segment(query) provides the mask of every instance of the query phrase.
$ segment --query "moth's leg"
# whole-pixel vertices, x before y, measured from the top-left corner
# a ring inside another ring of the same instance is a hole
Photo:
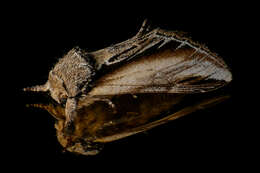
[[[86,107],[92,104],[97,101],[102,101],[107,103],[111,108],[115,108],[115,106],[113,102],[112,102],[110,97],[106,96],[96,96],[86,95],[82,95],[81,99],[79,101],[79,105],[77,106],[82,107],[84,107],[82,106]]]
[[[113,111],[114,113],[118,112],[116,110],[116,106],[115,105],[111,100],[110,98],[98,97],[91,97],[91,100],[95,102],[96,101],[101,101],[107,103],[108,105]]]
[[[102,98],[99,100],[106,102],[113,111],[113,113],[117,113],[116,106],[115,105],[110,99],[106,98]]]
[[[114,109],[115,107],[114,103],[109,99],[105,98],[103,98],[99,100],[106,102],[110,107]]]
[[[66,103],[65,114],[66,118],[65,125],[64,129],[66,133],[71,134],[73,133],[75,129],[74,126],[74,120],[77,115],[76,109],[77,107],[77,100],[74,98],[68,98]]]

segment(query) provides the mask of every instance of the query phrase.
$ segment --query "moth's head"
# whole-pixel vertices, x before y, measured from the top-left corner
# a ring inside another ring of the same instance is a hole
[[[48,81],[46,84],[50,93],[51,97],[60,104],[61,103],[65,103],[68,97],[68,92],[67,92],[65,84],[61,78],[52,71],[50,71]]]
[[[61,103],[65,103],[68,96],[68,95],[65,84],[64,83],[62,79],[52,71],[51,70],[49,74],[48,81],[43,85],[37,85],[32,87],[24,88],[24,91],[44,92],[49,92],[52,98],[60,104]]]
[[[44,92],[49,91],[53,99],[59,103],[64,103],[68,97],[75,97],[86,90],[90,89],[90,82],[92,81],[95,74],[95,60],[88,54],[84,52],[79,48],[75,48],[70,51],[62,58],[58,62],[50,72],[49,75],[48,80],[45,85],[40,85],[32,87],[25,88],[24,91],[40,91]]]

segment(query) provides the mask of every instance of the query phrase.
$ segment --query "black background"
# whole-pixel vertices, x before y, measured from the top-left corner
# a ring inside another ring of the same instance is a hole
[[[243,109],[247,105],[251,105],[252,101],[244,99],[251,77],[246,73],[250,68],[246,60],[253,58],[250,54],[253,45],[249,38],[255,38],[254,27],[255,19],[254,8],[245,4],[229,4],[217,2],[201,3],[192,3],[188,2],[176,3],[151,2],[147,4],[128,2],[121,4],[105,4],[101,1],[100,4],[57,4],[12,4],[4,15],[3,26],[4,26],[3,41],[5,45],[4,50],[6,63],[2,65],[3,77],[7,84],[7,89],[4,94],[7,106],[3,106],[4,112],[1,117],[7,117],[8,121],[2,121],[4,134],[1,140],[5,146],[1,149],[6,152],[5,160],[15,165],[19,168],[30,169],[37,165],[36,170],[57,168],[66,170],[73,169],[89,171],[104,169],[108,171],[120,170],[124,171],[129,170],[138,171],[141,167],[151,170],[155,168],[176,170],[177,169],[194,169],[198,168],[209,170],[224,169],[227,165],[230,169],[244,167],[251,151],[250,131],[248,133],[246,118],[253,115]],[[229,88],[232,98],[214,107],[201,111],[192,114],[151,130],[146,133],[140,134],[107,144],[100,154],[88,157],[62,152],[62,148],[57,141],[54,126],[54,119],[45,111],[25,107],[25,104],[33,102],[37,98],[32,98],[22,92],[23,87],[44,83],[47,79],[48,71],[52,68],[59,58],[72,48],[76,46],[91,51],[99,49],[125,40],[135,35],[144,19],[150,20],[154,26],[158,26],[165,29],[182,31],[186,32],[195,40],[206,45],[213,51],[222,56],[233,72],[233,80]]]

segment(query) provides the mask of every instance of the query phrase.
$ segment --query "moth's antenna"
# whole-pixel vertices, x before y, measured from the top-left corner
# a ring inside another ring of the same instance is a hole
[[[52,109],[51,105],[43,104],[26,104],[26,107],[31,107],[43,109],[47,110],[47,111]]]
[[[39,103],[41,104],[26,104],[26,107],[31,107],[43,109],[49,112],[55,119],[59,120],[64,119],[64,108],[57,106],[55,106],[51,104],[43,104]]]
[[[24,88],[23,87],[23,91],[27,91],[40,92],[45,92],[49,90],[49,83],[47,82],[46,84],[42,85],[38,85],[30,87]]]

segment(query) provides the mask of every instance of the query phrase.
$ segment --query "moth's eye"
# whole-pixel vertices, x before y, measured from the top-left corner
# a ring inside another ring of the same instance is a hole
[[[68,98],[61,98],[60,100],[61,104],[65,104],[67,99]]]
[[[67,96],[65,95],[60,95],[60,102],[61,104],[65,104],[67,100]]]

